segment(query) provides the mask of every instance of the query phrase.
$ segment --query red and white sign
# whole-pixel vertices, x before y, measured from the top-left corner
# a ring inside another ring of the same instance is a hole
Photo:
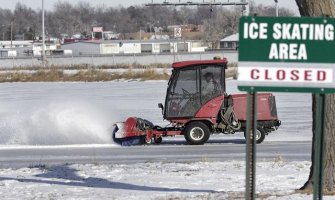
[[[93,27],[93,32],[103,32],[103,27]]]
[[[333,81],[333,69],[327,68],[297,68],[289,67],[291,68],[285,67],[239,67],[238,71],[239,75],[239,81],[256,82],[274,82],[278,85],[279,82],[286,83],[332,83]]]
[[[334,86],[335,71],[331,64],[320,64],[314,67],[314,64],[306,63],[285,63],[281,64],[265,63],[241,62],[238,68],[238,77],[239,85],[250,87],[261,87],[259,88],[268,87],[294,88],[298,87],[311,88],[328,88]]]
[[[175,27],[174,30],[174,37],[177,38],[181,38],[182,36],[182,31],[181,27]]]

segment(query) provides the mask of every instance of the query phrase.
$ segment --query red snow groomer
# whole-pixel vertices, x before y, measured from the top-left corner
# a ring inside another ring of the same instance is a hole
[[[227,59],[213,59],[215,60],[191,61],[177,62],[172,65],[173,69],[168,85],[165,102],[165,106],[159,103],[158,107],[162,109],[163,118],[171,122],[171,126],[163,127],[157,126],[147,120],[135,117],[130,117],[124,122],[114,124],[113,129],[113,139],[115,142],[125,146],[143,144],[150,144],[152,140],[156,143],[162,143],[162,137],[170,136],[183,135],[188,143],[194,145],[199,145],[203,144],[209,139],[210,135],[219,133],[230,134],[237,132],[245,132],[246,126],[247,94],[226,94],[225,70],[227,69]],[[277,129],[281,123],[278,119],[275,98],[271,93],[261,93],[257,95],[257,126],[256,137],[257,143],[261,143],[267,134]]]

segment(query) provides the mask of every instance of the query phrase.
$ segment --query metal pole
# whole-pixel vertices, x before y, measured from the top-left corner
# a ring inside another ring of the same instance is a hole
[[[246,10],[245,16],[249,16],[250,12],[250,9],[249,0],[246,0],[247,5],[245,6],[247,7]]]
[[[273,0],[275,1],[276,13],[276,17],[280,16],[279,15],[279,9],[278,0]]]
[[[11,49],[12,49],[13,35],[13,21],[11,21],[11,37],[10,35],[11,39]]]
[[[255,135],[257,127],[257,107],[256,96],[257,96],[256,92],[250,92],[249,94],[248,92],[247,103],[247,114],[246,135],[246,184],[245,199],[248,200],[254,200],[256,196],[255,194],[256,188],[255,190],[256,184],[255,186],[256,178],[256,139]]]
[[[211,4],[210,6],[210,14],[209,18],[210,16],[209,23],[209,37],[212,37],[212,16],[213,8]],[[212,41],[211,44],[211,49],[213,49],[213,45],[214,46]]]
[[[324,114],[325,108],[325,94],[315,94],[316,104],[316,112],[315,133],[314,150],[315,154],[314,159],[313,190],[313,199],[316,200],[322,200],[323,198],[323,173],[324,151],[324,122],[325,112]]]
[[[47,66],[46,65],[46,60],[45,49],[46,51],[45,44],[45,26],[44,11],[44,0],[42,0],[42,59],[43,67]]]
[[[250,12],[250,8],[248,0],[243,0],[242,2],[246,4],[244,5],[242,5],[242,16],[248,16]]]

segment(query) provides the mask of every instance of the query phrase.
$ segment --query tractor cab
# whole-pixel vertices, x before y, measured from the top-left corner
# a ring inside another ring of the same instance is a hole
[[[172,67],[173,67],[172,75],[169,81],[164,108],[161,104],[160,106],[163,110],[164,119],[171,120],[187,119],[194,118],[204,106],[214,99],[221,97],[221,102],[226,89],[225,80],[225,70],[227,67],[227,59],[216,59],[214,60],[194,61],[190,61],[174,63]],[[213,114],[216,116],[217,112]]]

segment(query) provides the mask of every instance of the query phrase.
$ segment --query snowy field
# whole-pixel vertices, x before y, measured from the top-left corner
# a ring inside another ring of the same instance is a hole
[[[160,125],[167,125],[162,119],[161,113],[156,104],[164,101],[167,81],[116,81],[100,83],[0,83],[0,149],[11,148],[22,148],[52,146],[61,148],[65,145],[90,145],[95,146],[111,144],[110,128],[114,122],[124,120],[129,116],[139,116]],[[104,164],[100,163],[82,164],[46,165],[30,166],[28,162],[26,168],[6,168],[0,169],[0,189],[1,199],[137,199],[244,199],[245,171],[244,161],[208,162],[193,162],[177,163],[163,162],[128,164]],[[300,187],[308,177],[310,162],[305,161],[301,162],[296,161],[288,162],[279,157],[270,162],[257,162],[257,191],[261,199],[309,199],[313,197],[295,193],[294,190]],[[272,133],[265,139],[265,143],[293,141],[311,141],[312,137],[311,128],[311,96],[307,94],[276,93],[278,114],[282,124],[278,131]],[[242,140],[243,134],[235,135],[220,135],[212,138],[216,140]],[[236,81],[232,80],[227,82],[228,93],[237,92]],[[183,140],[183,136],[168,140]],[[110,148],[122,148],[112,144]]]
[[[2,199],[109,199],[142,200],[152,199],[165,200],[194,199],[198,200],[211,199],[215,200],[222,199],[244,199],[245,171],[244,161],[232,162],[209,162],[187,163],[145,163],[126,165],[109,165],[91,164],[81,165],[77,164],[54,166],[44,166],[15,169],[6,169],[0,170],[0,193]],[[294,192],[297,187],[302,186],[308,175],[310,162],[286,162],[279,159],[272,162],[262,162],[257,164],[257,192],[259,199],[266,199],[270,200],[279,199],[289,199],[293,200],[306,199],[312,199],[312,195],[305,195]],[[326,200],[334,199],[334,197],[325,197]]]

